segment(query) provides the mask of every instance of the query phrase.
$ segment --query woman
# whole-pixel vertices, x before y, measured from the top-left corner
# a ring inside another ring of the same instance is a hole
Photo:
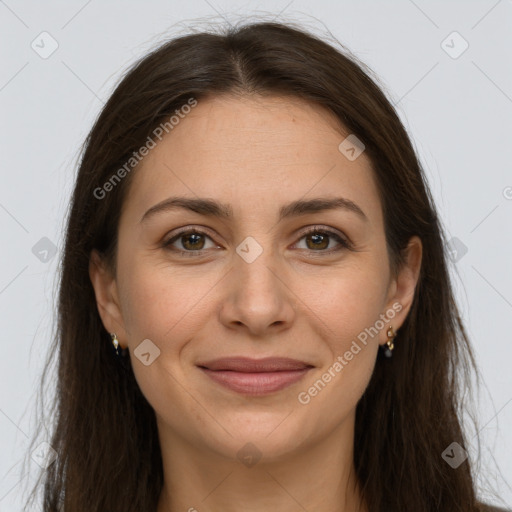
[[[420,164],[405,130],[385,95],[356,60],[304,31],[276,23],[256,23],[219,34],[201,33],[173,39],[144,58],[127,74],[109,99],[86,141],[69,214],[60,288],[58,339],[59,365],[55,428],[51,444],[58,457],[45,473],[44,511],[147,512],[262,510],[466,512],[489,510],[479,503],[460,421],[460,376],[467,379],[474,360],[451,290],[442,230]]]

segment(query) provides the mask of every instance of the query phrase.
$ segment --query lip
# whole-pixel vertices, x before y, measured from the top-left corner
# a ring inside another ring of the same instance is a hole
[[[259,396],[279,391],[301,380],[304,376],[313,366],[301,361],[288,358],[275,358],[253,359],[242,357],[232,357],[219,359],[197,364],[200,369],[214,381],[232,390],[242,394],[253,396]]]

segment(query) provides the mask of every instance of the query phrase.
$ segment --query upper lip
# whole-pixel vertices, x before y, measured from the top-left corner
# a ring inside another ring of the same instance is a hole
[[[229,358],[222,358],[197,364],[197,366],[205,368],[210,370],[217,371],[225,370],[250,373],[300,370],[313,367],[310,364],[289,358],[271,357],[259,359],[255,359],[243,357],[231,357]]]

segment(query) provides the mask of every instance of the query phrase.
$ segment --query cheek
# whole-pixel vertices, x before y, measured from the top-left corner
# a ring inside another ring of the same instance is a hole
[[[193,385],[185,355],[186,347],[209,318],[214,314],[213,303],[207,295],[219,280],[218,273],[209,273],[193,279],[193,269],[188,273],[174,271],[168,265],[165,269],[162,265],[134,261],[125,267],[128,271],[123,274],[120,267],[119,276],[122,283],[122,311],[127,330],[128,342],[134,375],[143,394],[157,413],[165,415],[169,412],[169,403],[174,404],[174,409],[187,410],[198,417],[201,416],[185,389]],[[139,361],[137,347],[148,338],[160,351],[154,363],[146,366]],[[170,424],[179,424],[187,421],[168,416],[165,421]]]
[[[324,339],[328,340],[333,355],[342,353],[349,349],[352,340],[356,338],[360,333],[373,326],[383,312],[386,302],[388,273],[376,262],[369,261],[356,265],[350,265],[319,280],[315,278],[306,278],[297,283],[298,296],[307,307],[303,307],[304,314],[312,316],[312,321],[316,323],[321,331]]]
[[[348,361],[344,355],[340,355],[340,359],[317,372],[300,392],[297,398],[299,410],[302,414],[302,428],[307,431],[315,432],[322,436],[328,435],[328,433],[342,424],[350,415],[354,413],[357,405],[369,383],[376,361],[376,347],[369,345],[363,348]]]
[[[339,425],[354,411],[370,380],[376,360],[380,332],[375,326],[384,307],[385,288],[375,273],[353,271],[350,275],[331,281],[323,294],[314,294],[311,298],[316,300],[313,310],[318,318],[315,322],[321,332],[327,351],[321,367],[301,387],[297,400],[303,413],[302,417],[304,429],[325,434]]]
[[[356,406],[371,377],[376,358],[379,340],[382,336],[382,323],[379,316],[384,312],[387,289],[387,272],[376,260],[363,265],[352,266],[323,281],[320,294],[318,287],[313,291],[305,281],[301,292],[305,298],[304,302],[313,313],[309,314],[328,350],[329,355],[324,358],[324,364],[311,377],[302,390],[306,395],[301,403],[308,401],[320,411],[335,403],[337,406],[332,419],[334,424]],[[310,420],[315,421],[312,416]]]
[[[148,265],[134,263],[122,278],[122,303],[123,315],[129,335],[129,343],[135,343],[139,339],[151,338],[162,350],[179,349],[168,341],[182,339],[179,333],[187,332],[186,328],[195,325],[199,314],[205,314],[204,310],[208,305],[207,291],[213,287],[218,280],[209,274],[204,274],[200,279],[187,276],[186,272],[173,270],[170,266],[165,268],[159,265]]]

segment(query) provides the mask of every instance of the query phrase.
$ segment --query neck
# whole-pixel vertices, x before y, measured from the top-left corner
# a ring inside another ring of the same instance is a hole
[[[164,468],[164,483],[159,502],[157,512],[211,512],[215,511],[232,512],[243,510],[250,512],[266,512],[273,509],[282,512],[294,512],[298,510],[321,510],[325,512],[368,512],[361,495],[353,464],[353,424],[342,426],[343,432],[338,432],[305,449],[277,458],[263,458],[252,467],[246,467],[238,459],[234,460],[187,443],[159,426]],[[341,443],[348,437],[352,442]]]

